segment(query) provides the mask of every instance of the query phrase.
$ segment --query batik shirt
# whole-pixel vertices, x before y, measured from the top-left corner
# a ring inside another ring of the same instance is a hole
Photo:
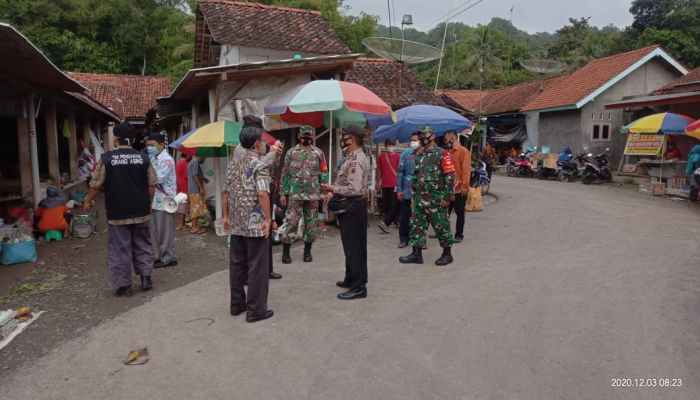
[[[328,183],[328,169],[324,154],[321,150],[314,146],[310,146],[305,149],[300,145],[296,145],[287,152],[285,156],[281,179],[282,187],[280,194],[289,196],[291,200],[318,200],[321,198],[320,183]]]
[[[224,190],[228,193],[229,201],[229,216],[231,227],[231,234],[246,237],[263,237],[263,227],[265,216],[257,195],[261,191],[270,192],[270,174],[267,166],[256,152],[249,150],[236,152],[228,167]]]
[[[150,160],[156,173],[157,180],[154,198],[153,197],[152,210],[164,211],[163,202],[166,196],[175,197],[177,190],[177,184],[175,167],[175,163],[173,159],[167,151],[163,150]]]
[[[401,154],[397,174],[397,180],[395,192],[399,193],[403,193],[403,200],[410,200],[412,196],[412,178],[415,167],[415,160],[417,156],[416,152],[413,148],[408,148]]]
[[[415,167],[412,179],[413,191],[413,199],[418,201],[422,204],[427,204],[434,205],[439,204],[441,200],[450,200],[454,192],[455,176],[455,168],[452,162],[449,152],[434,145],[430,150],[425,150],[415,158]]]

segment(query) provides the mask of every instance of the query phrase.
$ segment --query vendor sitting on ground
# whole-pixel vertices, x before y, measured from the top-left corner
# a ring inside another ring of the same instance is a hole
[[[670,143],[669,142],[668,147],[668,148],[665,154],[664,155],[664,159],[669,160],[680,160],[681,158],[681,154],[679,150],[674,144]]]
[[[34,215],[35,223],[35,227],[39,233],[43,234],[49,231],[61,231],[64,237],[69,237],[69,223],[71,219],[71,215],[65,200],[61,199],[59,189],[55,187],[49,187],[47,190],[47,197],[41,201],[38,205]]]

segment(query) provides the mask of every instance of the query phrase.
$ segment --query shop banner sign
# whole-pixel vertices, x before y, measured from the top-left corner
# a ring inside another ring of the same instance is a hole
[[[665,135],[645,134],[632,133],[629,134],[627,144],[624,153],[626,155],[656,155],[661,153]]]

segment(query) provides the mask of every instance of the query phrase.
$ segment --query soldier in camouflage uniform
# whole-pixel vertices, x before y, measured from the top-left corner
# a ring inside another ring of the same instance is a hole
[[[298,229],[298,225],[303,216],[303,239],[305,243],[303,261],[312,262],[311,248],[315,238],[315,233],[318,223],[318,201],[322,198],[320,184],[328,181],[328,169],[324,154],[320,149],[312,145],[314,132],[310,126],[301,126],[299,134],[300,143],[286,153],[281,179],[280,202],[282,206],[287,206],[284,223],[278,229],[279,240],[283,243],[282,263],[287,264],[291,263],[290,247],[296,238]]]
[[[451,247],[453,243],[448,214],[448,207],[453,197],[455,178],[455,170],[451,160],[449,152],[436,146],[434,142],[434,133],[432,127],[426,126],[421,129],[420,140],[424,150],[416,157],[414,173],[412,178],[413,194],[413,215],[410,225],[410,245],[414,247],[412,253],[399,259],[400,263],[423,263],[421,247],[425,244],[425,231],[431,223],[443,248],[442,256],[434,263],[440,266],[452,263]]]

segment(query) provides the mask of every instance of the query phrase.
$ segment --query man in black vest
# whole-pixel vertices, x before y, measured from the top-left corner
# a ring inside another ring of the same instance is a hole
[[[83,206],[85,211],[89,211],[99,191],[105,191],[105,205],[108,221],[107,244],[107,264],[110,284],[117,289],[117,296],[131,296],[132,268],[140,276],[142,290],[152,289],[151,273],[153,265],[153,258],[149,227],[151,203],[155,192],[156,174],[147,156],[131,148],[131,144],[136,136],[136,129],[128,123],[123,123],[114,127],[115,141],[115,150],[103,153],[90,182],[90,189]]]

